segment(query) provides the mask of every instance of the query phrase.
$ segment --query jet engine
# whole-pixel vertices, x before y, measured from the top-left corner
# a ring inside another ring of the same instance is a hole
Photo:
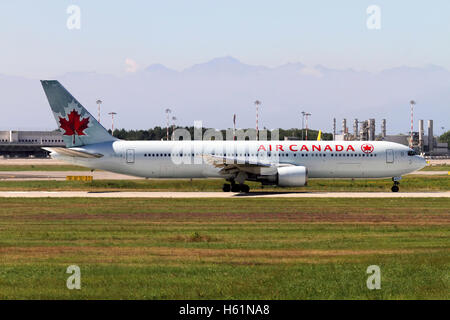
[[[278,185],[282,187],[296,187],[303,186],[307,185],[307,171],[306,167],[302,166],[289,166],[287,167],[281,167],[277,168]]]

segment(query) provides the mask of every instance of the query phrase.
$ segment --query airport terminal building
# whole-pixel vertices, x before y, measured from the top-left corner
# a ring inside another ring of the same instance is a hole
[[[65,147],[62,134],[59,130],[49,131],[30,131],[9,130],[5,131],[0,131],[0,157],[9,158],[40,157],[48,157],[49,153],[41,147]],[[419,133],[415,133],[414,137],[415,147],[420,146],[423,151],[428,155],[437,156],[449,156],[447,143],[440,143],[437,138],[430,134],[431,139]],[[380,137],[374,137],[372,140],[384,140],[399,143],[405,145],[409,145],[409,135],[387,135]],[[359,140],[347,134],[345,135],[335,135],[335,140]],[[291,139],[297,140],[299,137],[292,137]]]
[[[51,131],[25,131],[9,130],[7,131],[0,131],[0,156],[7,157],[48,157],[49,152],[41,148],[43,147],[64,147],[65,145],[63,141],[62,134],[59,130]]]

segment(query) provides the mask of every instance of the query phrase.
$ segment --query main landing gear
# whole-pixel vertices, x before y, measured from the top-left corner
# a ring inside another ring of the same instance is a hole
[[[231,184],[225,183],[222,188],[224,192],[238,192],[249,193],[250,189],[248,185],[244,184],[237,184],[232,181]]]
[[[392,192],[398,192],[399,190],[399,180],[401,180],[401,177],[393,177],[392,180],[394,183],[394,184],[391,189]]]

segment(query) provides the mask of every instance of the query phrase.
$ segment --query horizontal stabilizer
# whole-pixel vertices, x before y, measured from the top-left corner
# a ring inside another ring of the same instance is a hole
[[[103,157],[103,155],[98,153],[90,153],[85,151],[81,151],[67,148],[59,147],[45,147],[41,149],[43,149],[48,151],[53,152],[66,156],[74,157],[89,158],[99,158]]]

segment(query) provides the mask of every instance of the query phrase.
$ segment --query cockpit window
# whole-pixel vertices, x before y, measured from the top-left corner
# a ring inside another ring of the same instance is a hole
[[[408,152],[408,156],[412,156],[416,155],[416,152],[413,150],[409,150]]]

